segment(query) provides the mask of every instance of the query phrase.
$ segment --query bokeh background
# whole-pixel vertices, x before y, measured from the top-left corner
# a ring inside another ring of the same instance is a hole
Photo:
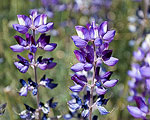
[[[127,100],[128,94],[128,80],[130,79],[127,74],[127,72],[130,68],[130,64],[132,59],[132,52],[135,48],[131,45],[132,39],[136,39],[137,35],[135,33],[131,33],[128,29],[129,22],[128,17],[135,14],[138,7],[140,3],[130,0],[100,0],[92,6],[88,5],[90,0],[75,0],[79,2],[80,6],[78,6],[74,0],[60,0],[60,6],[55,3],[46,4],[42,4],[41,0],[0,0],[0,103],[7,103],[6,111],[4,115],[0,117],[1,120],[19,120],[18,113],[24,109],[24,103],[25,103],[35,108],[36,104],[35,98],[30,94],[26,97],[20,97],[17,92],[20,87],[19,79],[22,78],[26,80],[30,77],[33,78],[33,73],[31,69],[25,74],[20,73],[16,68],[13,63],[17,59],[16,57],[17,53],[13,53],[9,47],[10,45],[17,44],[13,36],[18,35],[23,36],[12,28],[12,24],[18,23],[16,15],[21,14],[29,15],[29,11],[32,9],[38,9],[41,13],[45,13],[49,15],[48,21],[54,22],[54,30],[47,34],[51,34],[51,41],[57,43],[58,47],[52,52],[45,52],[39,51],[39,53],[46,57],[54,57],[57,65],[54,69],[45,71],[38,70],[38,76],[39,80],[46,72],[47,77],[54,79],[55,83],[58,83],[58,87],[52,90],[49,90],[44,88],[40,88],[40,98],[43,102],[47,101],[50,97],[54,97],[58,104],[57,108],[51,111],[51,116],[58,115],[62,115],[68,113],[67,101],[71,100],[69,86],[74,85],[70,78],[71,72],[70,68],[73,64],[78,63],[72,51],[76,48],[71,39],[71,35],[76,35],[75,29],[75,25],[86,25],[89,21],[95,20],[99,24],[105,20],[109,21],[109,28],[116,30],[116,35],[114,41],[110,44],[110,48],[113,49],[113,56],[119,58],[119,63],[114,67],[110,67],[106,69],[114,71],[113,78],[119,79],[119,82],[116,87],[111,90],[110,98],[111,98],[106,107],[112,113],[105,116],[101,116],[100,119],[107,120],[128,120],[135,119],[127,112],[127,105],[129,104]],[[27,56],[27,51],[20,54],[26,56]],[[97,110],[94,114],[99,114]],[[83,3],[79,1],[84,1]],[[90,9],[87,7],[90,6]]]

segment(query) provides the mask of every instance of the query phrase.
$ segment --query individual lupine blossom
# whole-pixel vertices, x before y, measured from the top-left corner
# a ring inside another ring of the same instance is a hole
[[[104,73],[105,74],[101,74],[100,70],[103,65],[104,64],[108,66],[113,66],[118,62],[118,58],[112,57],[112,50],[109,50],[109,45],[112,41],[114,38],[115,34],[115,30],[109,30],[108,27],[107,21],[105,21],[99,26],[96,25],[93,21],[92,24],[87,24],[87,27],[79,26],[75,26],[76,31],[78,35],[79,36],[73,36],[71,37],[74,43],[79,49],[74,51],[76,57],[79,62],[71,67],[71,69],[74,73],[71,77],[75,85],[70,87],[70,90],[77,93],[81,92],[85,88],[90,90],[91,89],[91,85],[89,83],[90,80],[84,75],[78,73],[84,71],[89,72],[93,72],[93,68],[96,67],[95,73],[94,84],[95,91],[99,97],[93,104],[93,108],[94,107],[100,111],[101,115],[105,115],[109,113],[103,106],[104,104],[105,106],[107,102],[102,103],[102,101],[109,101],[106,99],[104,99],[104,95],[106,94],[108,89],[115,86],[119,80],[115,79],[111,80],[110,78],[113,72],[109,71]],[[84,117],[87,117],[89,114],[89,99],[85,99],[85,101],[80,102],[81,98],[80,100],[77,96],[73,97],[77,100],[70,101],[68,102],[70,111],[75,111],[79,109],[83,106],[85,106],[85,108],[83,108],[83,112],[80,114]],[[93,65],[96,60],[96,66]],[[94,58],[94,53],[96,56],[96,58]],[[83,105],[83,103],[85,104],[87,105]]]
[[[51,22],[47,23],[47,16],[46,14],[42,14],[38,15],[37,11],[31,11],[33,12],[29,15],[31,16],[29,17],[25,15],[17,15],[19,24],[13,24],[13,28],[17,31],[23,34],[27,33],[29,29],[33,30],[37,32],[44,33],[48,31],[53,28],[53,23]]]
[[[57,102],[53,102],[53,98],[52,98],[45,103],[45,104],[41,102],[39,103],[40,105],[41,106],[37,109],[35,109],[31,107],[26,104],[24,104],[26,109],[20,113],[19,114],[20,118],[24,120],[35,120],[37,117],[37,113],[38,115],[37,111],[42,110],[43,114],[42,120],[46,120],[49,118],[47,116],[50,111],[51,107],[53,109],[57,106]]]
[[[39,15],[38,16],[37,11],[32,11],[30,18],[24,15],[18,15],[18,18],[19,24],[17,24],[13,25],[14,29],[21,33],[25,34],[26,38],[25,39],[17,35],[14,37],[16,40],[18,44],[10,46],[11,50],[15,52],[22,52],[26,50],[28,50],[28,59],[25,58],[19,55],[17,55],[19,61],[14,62],[14,64],[18,70],[22,73],[26,73],[28,71],[29,67],[33,68],[35,76],[35,80],[34,81],[30,78],[29,78],[27,83],[23,78],[19,80],[22,86],[20,90],[18,92],[20,96],[27,96],[28,92],[31,91],[33,95],[37,97],[36,99],[37,105],[37,109],[35,109],[25,104],[26,110],[22,112],[19,114],[21,119],[32,120],[37,119],[41,119],[40,116],[42,110],[43,114],[42,120],[46,120],[49,112],[50,112],[50,108],[55,108],[57,104],[58,103],[53,103],[53,98],[49,100],[46,104],[40,102],[39,94],[39,87],[44,87],[50,89],[54,89],[58,85],[52,82],[55,80],[48,78],[47,79],[45,74],[40,81],[38,81],[36,68],[40,68],[41,70],[45,70],[55,68],[56,64],[57,63],[53,62],[54,58],[44,58],[41,56],[37,57],[36,55],[37,53],[37,49],[41,49],[50,52],[54,50],[58,44],[54,43],[50,43],[50,36],[44,33],[48,31],[53,27],[53,23],[46,23],[47,17],[45,14]],[[36,36],[35,36],[38,32],[42,33],[39,38],[35,41]],[[30,29],[31,29],[32,34],[27,33],[29,28]]]
[[[133,69],[128,71],[128,75],[132,78],[128,83],[130,90],[130,96],[128,97],[128,101],[132,102],[135,101],[137,106],[134,106],[128,105],[128,107],[127,107],[129,112],[133,117],[138,119],[142,119],[146,120],[147,119],[147,115],[149,115],[149,110],[148,106],[150,103],[150,94],[149,96],[150,88],[150,73],[149,75],[150,67],[150,51],[149,53],[150,47],[150,34],[147,34],[144,41],[142,42],[137,51],[133,52],[134,58],[135,60],[131,67]]]

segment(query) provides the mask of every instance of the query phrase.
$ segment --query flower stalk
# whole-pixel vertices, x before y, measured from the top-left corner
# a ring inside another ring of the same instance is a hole
[[[93,104],[93,95],[95,84],[94,82],[95,78],[96,66],[97,60],[96,51],[96,47],[93,40],[94,55],[94,60],[93,65],[94,67],[92,80],[91,85],[90,97],[90,101],[89,112],[89,120],[92,120],[92,112],[93,106],[92,108]]]
[[[38,84],[37,74],[37,70],[36,61],[37,63],[36,58],[36,53],[37,52],[33,53],[34,61],[34,66],[33,71],[34,69],[34,75],[35,83]],[[39,94],[39,90],[37,86],[37,94],[36,96],[37,108],[41,107],[39,105],[40,101]],[[38,120],[41,120],[41,114],[39,109],[38,112]],[[35,30],[33,30],[33,37],[35,41]]]

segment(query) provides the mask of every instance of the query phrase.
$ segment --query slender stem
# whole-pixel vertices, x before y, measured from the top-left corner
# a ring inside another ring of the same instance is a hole
[[[33,53],[34,59],[34,73],[35,81],[38,85],[37,74],[37,66],[35,65],[36,63],[36,53]],[[39,91],[37,86],[37,95],[36,96],[37,108],[39,108]],[[33,30],[33,37],[35,41],[35,30]],[[40,110],[39,113],[38,120],[41,120]]]
[[[89,120],[92,120],[92,108],[93,102],[93,98],[94,86],[95,88],[94,83],[95,76],[96,66],[96,62],[97,64],[96,58],[97,60],[96,52],[96,48],[93,40],[94,55],[94,64],[93,62],[94,67],[93,76],[91,84],[90,98],[89,112]]]

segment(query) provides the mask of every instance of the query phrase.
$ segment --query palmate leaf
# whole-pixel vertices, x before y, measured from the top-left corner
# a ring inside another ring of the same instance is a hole
[[[4,114],[6,106],[7,106],[7,103],[3,104],[1,104],[0,107],[0,116],[2,116]]]

